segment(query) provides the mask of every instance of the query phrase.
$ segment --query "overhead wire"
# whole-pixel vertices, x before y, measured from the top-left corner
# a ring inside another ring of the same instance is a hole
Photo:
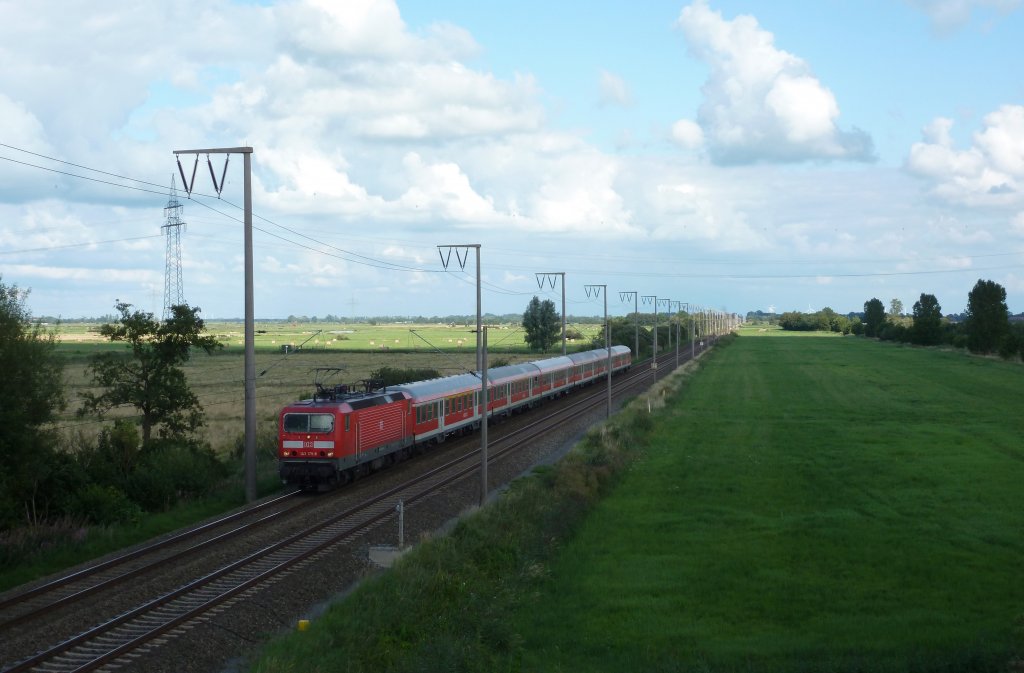
[[[702,272],[680,273],[644,272],[633,269],[626,271],[602,270],[602,275],[692,279],[729,280],[796,280],[826,277],[839,278],[856,278],[934,275],[952,273],[971,273],[1021,268],[1021,264],[985,267],[881,272],[861,272],[839,273],[826,271],[812,274],[739,274],[735,273],[713,274]],[[254,226],[254,230],[318,254],[330,256],[353,263],[381,269],[424,273],[443,273],[442,270],[413,267],[372,257],[326,243],[255,213],[253,216],[285,231],[335,251],[337,254],[303,244]],[[79,164],[0,142],[3,147],[98,174],[162,189],[158,192],[152,189],[119,183],[39,165],[0,155],[3,160],[67,176],[131,190],[163,195],[162,186],[155,183]],[[239,210],[241,206],[216,196],[192,191],[188,196],[191,200],[226,218],[241,221],[193,197],[215,198]],[[522,297],[530,292],[517,292],[489,282],[480,281],[491,292]],[[1024,250],[963,256],[970,259],[1006,256],[1024,255]],[[705,264],[750,264],[748,260],[713,260],[701,259],[690,262]],[[761,263],[813,264],[819,262],[811,260],[757,260]],[[527,267],[498,265],[493,268],[508,270],[525,270]],[[859,261],[853,260],[838,260],[842,264],[886,261],[875,259]],[[593,273],[592,269],[571,269],[567,272],[583,275]],[[932,261],[945,258],[923,258],[915,261]],[[647,265],[659,260],[643,259]],[[594,259],[590,254],[584,259]],[[904,259],[891,261],[908,262]],[[677,264],[682,260],[671,260]],[[120,242],[116,239],[109,242]]]

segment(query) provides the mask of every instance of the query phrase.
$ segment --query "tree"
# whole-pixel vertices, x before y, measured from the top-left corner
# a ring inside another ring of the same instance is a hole
[[[921,345],[935,345],[940,343],[942,339],[942,329],[941,322],[942,318],[941,307],[934,295],[922,293],[919,300],[913,305],[913,324],[911,338],[913,343]]]
[[[890,299],[889,321],[895,323],[899,323],[903,313],[903,304],[901,300],[897,298]]]
[[[884,306],[880,300],[875,297],[864,303],[864,332],[867,337],[878,337],[886,320],[885,310]]]
[[[526,340],[531,349],[545,352],[554,344],[561,334],[561,327],[560,318],[555,309],[554,303],[550,300],[542,301],[535,295],[529,303],[523,315],[522,325],[526,333]]]
[[[161,437],[184,437],[203,425],[204,416],[198,399],[189,387],[181,365],[188,361],[194,346],[210,353],[223,346],[214,337],[202,334],[205,324],[198,316],[200,309],[182,305],[173,306],[171,318],[161,323],[155,320],[152,313],[130,310],[132,305],[120,301],[115,305],[120,314],[119,323],[101,325],[100,333],[112,342],[123,341],[130,346],[130,353],[101,353],[92,357],[88,370],[97,386],[105,390],[99,394],[87,393],[80,414],[95,413],[100,416],[117,406],[132,406],[140,413],[143,445],[149,445],[154,428],[158,428]]]
[[[972,352],[983,353],[994,352],[999,346],[1000,342],[1009,331],[1008,310],[1006,302],[1006,291],[1002,286],[992,281],[986,281],[979,279],[969,294],[966,315],[966,327],[968,338],[968,347]]]
[[[4,528],[23,515],[30,524],[45,518],[48,507],[47,495],[57,490],[48,487],[60,470],[55,433],[46,429],[46,425],[54,420],[56,412],[64,408],[63,361],[55,351],[56,335],[52,332],[47,333],[39,323],[34,323],[25,302],[28,294],[14,285],[6,286],[0,276],[0,368],[6,383],[0,387],[0,528]]]

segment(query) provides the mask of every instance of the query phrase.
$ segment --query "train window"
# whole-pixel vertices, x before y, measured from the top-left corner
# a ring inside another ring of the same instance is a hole
[[[330,414],[310,414],[310,431],[313,432],[328,433],[333,431],[334,427],[334,417]]]
[[[305,432],[308,428],[308,414],[285,414],[283,421],[283,430],[286,432]]]
[[[331,433],[334,428],[334,418],[332,414],[321,414],[292,413],[284,415],[283,428],[285,432],[296,432]]]
[[[349,432],[350,428],[350,416],[346,414],[344,417],[345,419],[345,432]]]

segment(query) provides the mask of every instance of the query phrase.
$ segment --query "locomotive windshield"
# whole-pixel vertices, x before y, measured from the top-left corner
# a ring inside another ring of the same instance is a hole
[[[307,432],[312,433],[328,433],[333,432],[334,426],[334,417],[330,414],[288,413],[284,415],[283,424],[283,431],[299,433]]]

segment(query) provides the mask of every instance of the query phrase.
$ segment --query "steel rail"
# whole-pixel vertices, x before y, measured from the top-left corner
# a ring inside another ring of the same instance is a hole
[[[241,510],[116,557],[11,596],[0,602],[0,608],[8,615],[12,608],[27,604],[33,599],[75,583],[96,578],[102,573],[189,540],[236,521],[253,515],[277,505],[297,495],[299,491],[293,491],[246,509]],[[298,504],[242,525],[168,556],[160,558],[120,574],[105,578],[85,588],[57,598],[31,610],[0,621],[0,632],[58,608],[72,604],[100,591],[137,576],[160,566],[236,536],[304,505]]]

